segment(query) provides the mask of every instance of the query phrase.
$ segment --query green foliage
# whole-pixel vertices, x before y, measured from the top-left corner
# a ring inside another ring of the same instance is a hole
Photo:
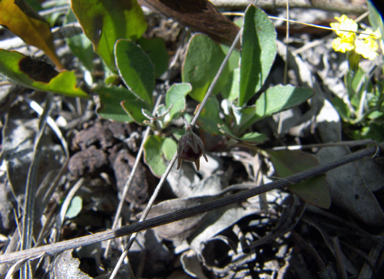
[[[278,85],[268,89],[260,95],[255,104],[256,105],[245,107],[233,107],[236,117],[236,130],[240,133],[246,130],[251,125],[260,120],[282,111],[298,105],[302,103],[313,96],[314,92],[312,89],[295,87],[290,85],[284,86]]]
[[[219,104],[217,100],[214,96],[210,96],[201,113],[197,123],[203,130],[208,131],[212,134],[219,134],[218,125],[223,123],[219,115],[220,110],[219,108]]]
[[[141,47],[147,54],[151,60],[154,65],[155,69],[155,77],[159,77],[167,70],[168,66],[169,55],[168,55],[165,44],[163,39],[159,38],[153,38],[149,39],[141,37],[138,41],[138,43]]]
[[[218,125],[220,132],[221,132],[227,136],[239,142],[240,142],[252,145],[255,144],[260,144],[268,140],[268,137],[266,135],[262,134],[256,132],[248,133],[241,137],[238,137],[232,133],[232,132],[229,128],[224,125]]]
[[[130,117],[136,122],[140,124],[144,124],[145,121],[147,121],[147,117],[142,113],[142,110],[149,110],[151,109],[148,104],[143,101],[139,99],[135,99],[137,100],[126,100],[122,102],[121,103],[121,104],[123,108]]]
[[[224,131],[232,130],[232,137],[240,138],[243,133],[255,122],[279,112],[300,104],[315,94],[312,89],[278,85],[262,93],[252,106],[247,106],[247,102],[252,98],[265,82],[274,61],[276,53],[276,33],[273,25],[265,13],[251,5],[247,10],[244,19],[244,27],[241,56],[235,52],[230,58],[228,66],[218,81],[225,79],[226,85],[217,84],[214,91],[220,90],[225,101],[223,104],[226,123],[219,117],[220,107],[215,97],[211,97],[202,112],[198,121],[199,126],[211,134],[215,134],[219,132],[217,125],[227,125],[220,128]],[[221,58],[224,54],[209,37],[199,34],[191,37],[182,71],[183,80],[191,82],[193,89],[189,96],[197,100],[201,100],[214,77],[211,73],[212,69],[217,69],[220,65],[211,61]],[[240,68],[235,66],[240,64]]]
[[[347,56],[349,64],[349,68],[344,78],[344,83],[347,90],[348,96],[342,99],[336,96],[331,101],[343,121],[343,132],[351,138],[356,140],[361,139],[372,139],[382,143],[384,139],[384,84],[382,80],[375,80],[371,74],[359,67],[359,63],[362,58],[361,56],[351,51],[347,51]],[[373,31],[379,30],[381,37],[381,45],[383,48],[384,32],[384,26],[382,17],[371,1],[367,1],[369,12],[369,20],[372,27]],[[371,49],[377,43],[371,40],[372,44]],[[379,59],[383,60],[383,55]],[[382,64],[381,69],[383,72]]]
[[[180,111],[184,111],[186,107],[186,99],[185,101],[186,96],[192,89],[191,85],[188,83],[182,83],[178,84],[173,84],[169,89],[166,94],[166,107],[171,108],[168,115],[166,117],[167,122],[168,122],[173,119],[178,117],[180,113]]]
[[[189,95],[197,101],[202,101],[220,66],[225,56],[224,52],[220,46],[207,36],[199,33],[191,37],[182,70],[182,78],[183,82],[189,82],[192,86],[192,91]],[[214,89],[213,94],[217,94],[224,86],[229,73],[229,67],[226,66],[221,76]]]
[[[167,70],[169,58],[164,41],[159,38],[146,39],[141,37],[146,30],[146,22],[142,11],[136,0],[111,2],[106,0],[72,0],[72,11],[67,14],[66,23],[79,21],[85,33],[66,40],[69,46],[88,71],[93,72],[93,56],[98,53],[105,66],[106,77],[93,91],[100,96],[100,106],[97,112],[100,117],[116,121],[135,122],[141,125],[148,125],[158,133],[149,136],[144,145],[144,159],[154,175],[161,176],[164,172],[168,163],[176,152],[177,145],[174,139],[163,137],[162,130],[167,129],[174,120],[185,113],[187,94],[198,102],[202,101],[225,57],[229,50],[228,46],[220,45],[204,34],[195,34],[190,38],[181,74],[183,83],[173,84],[166,92],[164,101],[154,110],[155,101],[153,96],[156,80]],[[197,123],[202,130],[212,134],[223,134],[231,139],[228,144],[239,142],[253,145],[262,143],[269,139],[265,135],[252,131],[251,127],[255,122],[302,103],[313,95],[313,90],[309,89],[278,85],[259,93],[270,71],[276,55],[276,34],[275,29],[265,13],[251,4],[246,11],[243,23],[242,52],[234,51],[231,55],[198,119]],[[15,53],[1,51],[0,64],[0,71],[5,71],[8,76],[20,84],[42,90],[52,91],[71,96],[88,96],[75,86],[76,82],[73,72],[62,72],[52,77],[46,82],[37,81],[18,67],[21,56]],[[303,190],[293,190],[307,200],[313,198]],[[171,133],[178,139],[184,133],[174,129]],[[276,153],[273,158],[278,165],[282,160]],[[118,84],[123,82],[125,86],[118,87],[110,84]],[[321,200],[318,206],[324,206],[325,202]],[[186,119],[190,120],[190,115],[185,115]],[[95,52],[91,48],[91,43]]]
[[[160,105],[156,111],[152,112],[153,106],[152,91],[154,90],[155,78],[164,72],[166,57],[161,41],[155,41],[151,42],[143,38],[138,41],[142,46],[137,45],[134,41],[123,39],[117,40],[115,47],[115,60],[119,75],[129,89],[110,87],[102,87],[96,90],[102,100],[102,107],[98,112],[100,116],[116,120],[134,121],[142,125],[150,125],[154,129],[164,129],[186,109],[186,94],[199,102],[203,99],[219,68],[229,48],[219,45],[207,36],[202,34],[197,34],[191,37],[182,69],[182,79],[184,83],[171,86],[165,95],[165,105]],[[265,82],[274,61],[276,53],[276,36],[275,29],[265,13],[255,7],[250,6],[245,14],[242,53],[235,51],[230,57],[229,63],[225,67],[213,91],[214,95],[210,96],[197,121],[200,128],[211,134],[217,134],[222,133],[237,141],[250,144],[262,143],[268,138],[264,135],[253,132],[245,133],[255,122],[273,114],[300,104],[312,96],[314,90],[280,85],[271,88],[259,94],[259,98],[254,98],[257,92]],[[144,145],[146,161],[155,175],[160,175],[166,168],[163,154],[168,151],[168,146],[163,138],[152,136]],[[221,109],[218,99],[215,95],[221,91],[223,99]],[[254,97],[253,105],[247,107],[247,103]],[[128,116],[123,116],[120,104]]]
[[[150,168],[153,174],[159,177],[165,172],[166,168],[164,159],[171,160],[177,149],[177,145],[176,142],[169,138],[165,138],[158,136],[152,135],[148,137],[148,138],[144,145],[144,159]]]
[[[384,24],[382,16],[378,10],[375,7],[370,0],[367,1],[367,2],[369,13],[369,19],[370,23],[374,30],[379,29],[381,34],[381,40],[384,41],[384,36],[383,38],[384,32]]]
[[[331,101],[337,111],[344,122],[344,133],[353,139],[372,139],[381,142],[384,140],[384,90],[384,82],[376,79],[376,84],[373,83],[368,74],[362,69],[358,67],[357,71],[349,70],[344,79],[348,94],[347,99],[342,99],[336,96]]]
[[[102,86],[95,89],[94,91],[99,95],[102,106],[97,111],[99,117],[115,121],[126,122],[131,122],[134,120],[126,112],[123,108],[121,104],[124,101],[133,101],[137,99],[137,98],[132,92],[127,89],[123,87],[119,87],[113,86],[106,87]]]
[[[72,0],[72,9],[83,29],[85,35],[89,38],[93,45],[95,50],[104,61],[111,71],[116,73],[117,70],[115,66],[114,49],[115,44],[118,39],[130,39],[135,41],[140,38],[147,28],[146,20],[142,11],[136,0],[126,1],[92,0]]]
[[[276,43],[276,32],[272,23],[264,12],[253,6],[249,6],[245,13],[244,22],[244,27],[242,45],[242,50],[240,64],[240,89],[238,101],[238,106],[244,106],[249,99],[259,90],[264,83],[269,73],[275,58],[277,50]]]
[[[91,41],[83,34],[80,34],[75,36],[68,38],[65,39],[72,52],[81,62],[85,67],[87,70],[92,71],[93,69],[93,63],[94,53]],[[73,23],[77,22],[77,19],[71,9],[66,16],[65,22],[66,24]]]
[[[116,41],[115,48],[115,53],[116,65],[118,69],[120,77],[122,78],[128,89],[132,92],[139,98],[148,104],[153,105],[152,95],[155,85],[155,76],[154,67],[149,57],[142,48],[141,48],[134,42],[124,39]]]
[[[46,55],[53,61],[59,70],[63,69],[63,67],[58,56],[57,56],[53,42],[53,37],[50,28],[50,26],[46,19],[41,16],[31,7],[25,1],[3,0],[0,3],[0,25],[6,26],[12,32],[23,39],[27,44],[36,46],[45,52]]]

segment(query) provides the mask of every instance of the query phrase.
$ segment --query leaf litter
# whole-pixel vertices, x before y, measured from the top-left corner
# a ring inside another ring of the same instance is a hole
[[[181,278],[180,272],[196,278],[326,278],[337,278],[337,272],[343,271],[351,277],[372,278],[381,265],[382,241],[380,230],[383,226],[382,195],[382,165],[368,158],[328,172],[326,178],[332,199],[332,208],[325,210],[310,206],[286,189],[267,192],[264,198],[258,197],[167,225],[140,232],[128,255],[129,260],[119,271],[118,278],[126,278],[134,273],[137,278]],[[124,124],[97,119],[95,112],[85,121],[79,113],[90,101],[82,100],[80,109],[69,98],[54,98],[52,117],[65,119],[64,123],[75,123],[61,127],[72,149],[67,172],[61,179],[47,206],[35,231],[44,235],[47,241],[69,239],[109,229],[125,181],[131,171],[137,150],[124,140],[136,133],[140,140],[143,129],[134,124]],[[301,106],[289,109],[283,113],[256,123],[253,128],[267,135],[271,140],[264,143],[262,148],[271,148],[282,144],[287,145],[336,142],[342,139],[341,121],[328,99],[331,93],[344,98],[343,67],[340,57],[331,50],[328,34],[292,33],[288,57],[290,82],[299,86],[309,86],[316,91],[315,97]],[[279,178],[269,158],[265,157],[260,161],[254,160],[255,149],[239,145],[226,150],[224,136],[207,150],[209,161],[208,166],[202,159],[200,173],[189,163],[183,163],[179,171],[173,168],[155,206],[150,211],[151,218],[209,201]],[[3,251],[17,251],[11,244],[18,241],[16,220],[20,219],[25,183],[37,126],[37,117],[22,100],[3,110],[2,153],[6,168],[2,167],[1,184],[1,235],[10,239],[1,241]],[[111,271],[128,239],[124,237],[115,239],[109,258],[103,257],[104,242],[60,253],[52,262],[48,257],[36,268],[36,273],[61,278],[72,276],[79,278],[105,278]],[[136,222],[157,181],[145,164],[141,164],[134,178],[120,221],[121,225]],[[45,156],[38,181],[41,186],[53,183],[50,172],[58,169],[64,161],[64,154],[57,143],[57,138],[47,129],[43,152]],[[86,180],[76,193],[83,201],[82,208],[78,215],[65,219],[61,227],[55,227],[55,219],[61,201],[81,176]],[[321,163],[336,159],[352,152],[345,147],[322,147],[310,149]],[[269,82],[280,83],[285,56],[283,44],[278,43],[279,56],[269,77]],[[179,33],[179,29],[165,30],[169,20],[155,13],[160,25],[148,29]],[[304,14],[325,21],[333,17],[329,12],[320,13],[309,10]],[[175,39],[181,39],[175,33],[166,44],[175,46]],[[312,48],[299,49],[314,41],[321,42]],[[36,93],[30,96],[41,104],[42,96]],[[9,268],[3,264],[0,270],[5,275]],[[245,187],[236,185],[250,182],[254,183]],[[251,156],[235,156],[243,152]],[[284,33],[279,33],[278,38],[282,41]],[[177,82],[181,78],[177,75],[172,78]],[[190,99],[187,110],[193,107]],[[26,93],[19,88],[19,94]],[[210,139],[207,134],[202,139]],[[38,226],[44,226],[40,232]]]

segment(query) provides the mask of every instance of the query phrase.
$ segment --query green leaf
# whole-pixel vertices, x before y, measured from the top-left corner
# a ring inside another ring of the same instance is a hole
[[[224,125],[220,125],[219,128],[220,131],[227,136],[237,141],[242,142],[248,144],[254,145],[256,144],[260,144],[268,140],[269,139],[266,135],[255,132],[245,134],[243,137],[238,137],[232,133],[232,132],[228,127]]]
[[[244,129],[248,128],[248,126],[254,123],[253,118],[254,120],[256,110],[256,106],[255,105],[251,106],[241,107],[237,107],[237,103],[233,101],[232,108],[236,122],[236,126],[239,127],[244,127]],[[238,131],[236,131],[237,135]]]
[[[77,196],[75,196],[71,201],[65,216],[70,219],[75,217],[80,213],[82,209],[83,201],[81,197]]]
[[[113,121],[126,122],[132,122],[133,120],[126,112],[121,105],[121,102],[126,101],[134,101],[138,98],[134,94],[124,87],[109,86],[111,87],[100,87],[94,90],[100,97],[101,105],[97,112],[98,116],[102,118],[109,119]]]
[[[249,99],[261,88],[269,73],[275,58],[277,50],[276,43],[276,32],[272,23],[264,12],[254,6],[250,5],[246,11],[244,19],[244,26],[240,67],[240,82],[239,105],[240,107],[244,106]]]
[[[190,95],[192,98],[200,102],[202,101],[220,66],[225,57],[222,49],[219,44],[215,43],[212,39],[205,35],[198,33],[193,36],[190,40],[182,70],[182,78],[183,82],[189,82],[192,86],[192,91]],[[227,65],[221,75],[213,91],[213,94],[217,94],[224,86],[227,80],[229,73],[229,67]]]
[[[26,0],[27,4],[32,7],[35,11],[39,12],[43,10],[43,7],[42,7],[40,2],[37,0]]]
[[[381,33],[381,39],[384,43],[384,24],[382,16],[380,13],[373,4],[371,0],[368,0],[367,3],[368,4],[369,16],[368,14],[369,21],[374,31],[375,31],[378,27]]]
[[[383,142],[384,140],[384,128],[382,124],[372,123],[370,123],[369,126],[363,127],[361,129],[357,130],[351,130],[349,136],[352,138],[356,140],[365,139],[371,139],[378,142]]]
[[[63,15],[66,11],[60,10],[60,6],[61,7],[68,5],[68,0],[56,0],[54,1],[45,1],[44,6],[44,8],[42,8],[40,3],[40,9],[34,9],[40,12],[43,10],[45,10],[44,14],[45,12],[44,18],[49,22],[50,26],[55,26],[59,24],[61,24]],[[30,6],[32,4],[29,2],[35,2],[36,0],[32,1],[28,0],[27,1]],[[52,11],[48,13],[47,12],[48,10]]]
[[[255,144],[260,144],[270,139],[264,134],[259,133],[255,132],[250,132],[252,133],[247,133],[239,139],[242,141],[246,143]]]
[[[163,138],[159,136],[152,135],[149,136],[144,145],[144,160],[146,164],[150,167],[151,171],[155,176],[160,177],[165,171],[167,167],[165,164],[165,159],[170,161],[176,152],[177,148],[176,142],[169,138]]]
[[[373,120],[377,119],[378,118],[383,116],[384,114],[383,112],[378,111],[374,111],[370,113],[367,117],[368,119]]]
[[[353,74],[354,72],[350,70],[348,70],[344,77],[344,83],[346,86],[348,95],[350,100],[354,99],[356,94],[355,91],[353,89],[352,85],[353,79]]]
[[[169,57],[164,40],[161,38],[154,38],[148,39],[143,37],[138,40],[139,44],[149,57],[154,65],[155,69],[155,77],[159,77],[166,71],[168,67]]]
[[[222,93],[223,98],[228,99],[229,102],[234,101],[239,96],[240,76],[240,68],[236,68],[235,70],[231,72],[228,78],[228,80],[225,86],[222,90],[221,95]]]
[[[186,96],[192,89],[191,85],[188,83],[181,83],[177,84],[173,84],[169,89],[166,94],[166,99],[165,101],[168,108],[172,105],[172,107],[169,113],[166,117],[166,122],[172,121],[173,119],[179,115],[180,111],[184,111],[186,107],[186,102],[185,98]]]
[[[148,119],[143,115],[142,110],[143,109],[150,110],[149,105],[141,100],[139,99],[135,99],[137,100],[129,100],[123,101],[122,100],[121,105],[126,112],[135,122],[139,124],[143,124],[147,123]]]
[[[368,133],[366,134],[366,138],[370,138],[378,142],[384,142],[384,128],[381,122],[380,124],[377,123],[370,123]]]
[[[116,60],[116,64],[119,74],[128,88],[138,97],[147,103],[151,105],[153,104],[152,95],[155,85],[154,67],[150,59],[143,49],[141,48],[135,43],[128,40],[122,39],[117,41],[115,46]]]
[[[83,34],[78,34],[80,35],[73,36],[65,39],[65,40],[72,52],[81,62],[87,69],[87,70],[92,71],[93,69],[93,62],[94,52],[93,50],[91,41]],[[68,14],[66,15],[65,24],[77,22],[77,19],[72,10],[69,10]]]
[[[240,53],[238,50],[234,49],[230,56],[228,61],[227,63],[229,70],[229,72],[232,72],[234,69],[239,68],[240,60]],[[220,46],[222,49],[225,56],[226,56],[230,48],[229,46],[222,44]]]
[[[142,110],[142,112],[147,119],[150,120],[155,120],[159,124],[159,128],[162,129],[165,127],[164,120],[164,119],[169,113],[169,109],[166,108],[164,104],[160,104],[157,108],[155,114],[145,109]]]
[[[310,154],[299,151],[291,151],[283,150],[285,151],[272,152],[268,152],[269,154],[275,169],[279,176],[283,178],[305,170],[319,165],[317,158]],[[307,202],[311,204],[319,207],[328,209],[331,204],[331,198],[325,174],[311,178],[297,184],[289,186],[289,189]]]
[[[347,122],[350,121],[351,113],[351,112],[347,104],[342,99],[337,96],[335,96],[331,101],[332,104],[339,114],[342,119]]]
[[[237,127],[236,128],[236,133],[240,134],[254,123],[262,119],[270,116],[274,114],[298,105],[313,96],[314,92],[313,89],[296,87],[289,85],[286,86],[278,85],[277,86],[270,88],[265,92],[262,93],[254,106],[240,108],[233,105],[233,109],[236,120]]]
[[[255,104],[256,106],[256,121],[270,116],[275,113],[285,110],[298,105],[310,98],[314,95],[314,91],[309,88],[304,88],[296,87],[289,85],[286,86],[278,85],[277,86],[270,88],[260,95],[258,99]]]
[[[104,61],[111,71],[116,72],[114,56],[114,45],[118,39],[127,39],[136,40],[141,37],[147,27],[146,21],[142,10],[136,0],[119,1],[101,0],[72,0],[72,9],[83,29],[84,33],[92,42],[95,50]]]
[[[169,138],[165,138],[162,146],[162,150],[166,159],[166,160],[171,161],[171,160],[177,151],[177,145],[175,141]]]
[[[365,71],[359,67],[357,71],[354,74],[351,86],[356,93],[360,98],[360,92],[362,92],[364,87],[365,82]]]
[[[0,49],[0,73],[5,75],[14,82],[23,86],[37,90],[45,91],[49,91],[71,97],[78,97],[89,98],[88,94],[76,86],[77,83],[75,74],[71,71],[67,71],[57,72],[47,63],[32,58],[15,51],[9,51]]]
[[[198,118],[197,122],[198,126],[207,132],[213,134],[217,134],[219,133],[218,124],[224,124],[222,120],[219,116],[219,105],[216,97],[214,96],[210,96],[207,101],[207,102],[202,111],[199,118]]]

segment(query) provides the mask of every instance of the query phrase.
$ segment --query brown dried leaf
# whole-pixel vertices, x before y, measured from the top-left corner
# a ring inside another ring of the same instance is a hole
[[[231,45],[240,28],[216,10],[216,8],[208,0],[185,0],[181,1],[173,0],[138,0],[139,4],[150,7],[151,8],[157,10],[165,15],[174,19],[185,25],[190,27],[197,31],[207,34],[214,40],[224,44]],[[238,44],[238,48],[240,48],[240,44]]]
[[[192,234],[200,225],[207,213],[181,220],[170,224],[155,228],[154,229],[161,237],[169,240],[180,241],[184,240]],[[147,217],[149,219],[179,210],[215,200],[220,198],[220,194],[219,196],[209,196],[195,197],[183,199],[174,199],[165,201],[153,206]],[[140,218],[141,213],[136,217]]]

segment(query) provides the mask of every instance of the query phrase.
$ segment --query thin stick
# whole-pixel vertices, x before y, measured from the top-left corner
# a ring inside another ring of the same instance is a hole
[[[344,157],[318,166],[293,175],[280,180],[257,187],[229,196],[206,203],[183,209],[157,217],[130,225],[124,226],[120,228],[78,238],[30,249],[2,255],[0,255],[0,264],[11,262],[26,258],[31,258],[42,253],[53,255],[67,250],[108,240],[113,238],[120,237],[177,221],[208,212],[231,204],[243,202],[250,198],[274,189],[285,187],[312,177],[319,175],[343,165],[360,159],[364,157],[372,157],[380,150],[377,146],[373,146],[348,155]]]
[[[289,26],[290,21],[289,14],[289,2],[290,1],[286,0],[287,17],[286,24],[286,59],[284,67],[284,75],[283,84],[285,85],[287,84],[287,80],[288,62],[289,44],[289,30],[290,24]],[[279,135],[281,131],[282,130],[279,130]],[[278,122],[280,123],[280,121]],[[280,126],[282,125],[278,125]]]
[[[122,195],[121,196],[118,207],[115,214],[114,221],[112,227],[112,229],[114,229],[118,226],[118,222],[122,211],[125,200],[133,180],[135,174],[140,162],[143,153],[144,147],[145,142],[149,135],[151,128],[149,125],[146,130],[143,138],[137,155],[135,161],[128,179],[127,180],[124,186]],[[160,104],[163,95],[159,95],[156,102],[155,106],[153,110],[153,116],[157,110],[157,109]],[[104,257],[107,258],[109,253],[111,242],[112,241],[108,241],[107,246],[105,250]]]
[[[177,153],[176,153],[170,162],[166,171],[161,178],[161,179],[156,188],[149,201],[147,206],[143,212],[141,217],[138,223],[143,223],[148,214],[164,183],[166,178],[171,170],[173,165],[175,162],[177,158]],[[125,250],[120,257],[110,277],[110,279],[112,279],[116,276],[119,269],[125,258],[128,254],[129,250],[136,238],[138,232],[134,232],[131,236],[125,248]]]
[[[376,144],[376,142],[370,139],[366,139],[362,140],[348,141],[333,142],[316,144],[300,145],[283,146],[279,146],[271,148],[271,150],[275,151],[284,150],[297,150],[315,148],[325,147],[332,146],[358,146],[372,144]]]

